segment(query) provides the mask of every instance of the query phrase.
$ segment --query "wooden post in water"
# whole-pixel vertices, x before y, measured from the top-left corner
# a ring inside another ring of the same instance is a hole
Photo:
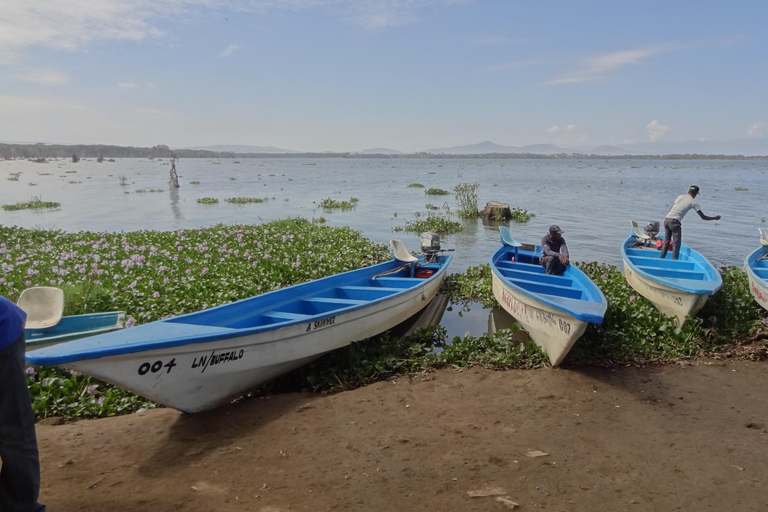
[[[178,188],[180,187],[178,180],[178,177],[175,164],[178,159],[177,155],[173,152],[171,152],[171,166],[170,171],[169,184],[171,187]]]

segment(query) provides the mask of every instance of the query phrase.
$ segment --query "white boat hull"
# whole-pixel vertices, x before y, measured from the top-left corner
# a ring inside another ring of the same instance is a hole
[[[749,286],[750,292],[753,297],[758,304],[765,309],[768,310],[768,287],[763,280],[756,279],[753,275],[749,274]]]
[[[625,261],[623,273],[629,285],[641,295],[647,299],[659,310],[667,316],[675,317],[679,326],[683,325],[688,315],[693,316],[704,306],[709,295],[689,293],[676,289],[646,278],[631,269],[629,264]]]
[[[443,278],[431,280],[409,292],[369,306],[315,321],[244,336],[203,343],[193,343],[180,346],[66,363],[62,366],[83,372],[131,391],[157,402],[189,413],[200,412],[223,404],[282,374],[302,366],[328,352],[362,339],[382,333],[407,319],[421,310],[435,297]]]
[[[531,339],[546,352],[552,366],[559,366],[574,344],[584,332],[588,324],[529,296],[518,292],[493,273],[493,293],[502,308],[515,318],[528,333]]]

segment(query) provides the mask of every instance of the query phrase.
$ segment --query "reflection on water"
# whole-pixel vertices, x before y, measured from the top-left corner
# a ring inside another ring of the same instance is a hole
[[[415,330],[440,324],[448,302],[448,296],[438,293],[429,304],[418,313],[400,324],[391,330],[395,334],[401,336],[407,336],[413,333]]]
[[[485,333],[495,333],[503,329],[511,330],[516,320],[500,307],[484,308],[481,302],[471,302],[461,307],[449,306],[442,317],[441,324],[447,331],[447,337],[449,341],[456,337],[463,337],[468,334],[477,337]],[[528,336],[521,333],[519,342],[525,340]]]
[[[183,221],[184,217],[181,211],[179,204],[179,189],[173,186],[169,186],[170,200],[171,208],[173,216],[176,221]]]

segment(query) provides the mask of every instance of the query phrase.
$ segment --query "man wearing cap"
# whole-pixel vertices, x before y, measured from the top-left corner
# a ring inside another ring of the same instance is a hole
[[[694,185],[690,187],[688,193],[677,197],[671,209],[664,220],[665,235],[660,256],[662,259],[666,257],[670,244],[673,246],[673,252],[672,259],[678,260],[681,244],[681,222],[683,218],[690,209],[694,209],[702,220],[710,221],[722,219],[720,215],[709,217],[702,212],[700,206],[695,200],[699,192],[699,187]]]
[[[0,458],[2,462],[0,473],[0,511],[7,512],[15,511],[40,512],[45,510],[45,505],[38,502],[40,482],[40,468],[34,418],[25,372],[25,331],[26,313],[5,297],[0,296]]]
[[[547,274],[558,275],[562,275],[569,263],[569,252],[565,241],[562,236],[563,232],[557,224],[550,226],[548,234],[543,237],[541,242],[542,250],[542,256],[540,260],[541,265],[545,268]]]

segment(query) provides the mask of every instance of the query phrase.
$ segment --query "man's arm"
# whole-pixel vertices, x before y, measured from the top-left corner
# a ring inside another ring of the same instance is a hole
[[[701,219],[707,221],[711,221],[720,220],[721,216],[719,215],[715,215],[717,216],[710,217],[704,214],[701,210],[697,210],[697,214],[699,215]]]
[[[563,242],[560,247],[560,261],[564,264],[568,264],[569,262],[569,252],[566,244],[563,240]]]

